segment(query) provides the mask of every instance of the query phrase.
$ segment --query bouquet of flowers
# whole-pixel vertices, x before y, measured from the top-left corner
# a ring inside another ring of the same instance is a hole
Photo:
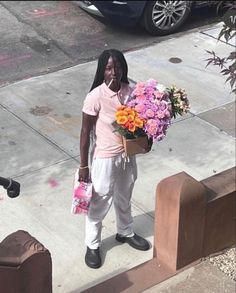
[[[171,103],[172,113],[172,115],[175,119],[177,115],[181,115],[185,114],[189,111],[190,107],[186,92],[185,91],[184,89],[179,89],[175,86],[171,86],[168,90],[169,94],[169,98]]]
[[[126,138],[130,139],[146,135],[143,129],[145,120],[140,117],[138,113],[135,109],[128,106],[122,105],[117,110],[115,114],[116,120],[114,125],[119,133]]]
[[[171,119],[172,117],[176,118],[177,114],[182,115],[189,110],[189,103],[185,91],[172,86],[168,89],[163,85],[158,83],[156,80],[151,79],[145,82],[138,82],[135,87],[132,93],[129,101],[126,106],[122,106],[118,108],[115,114],[116,121],[112,124],[118,132],[122,135],[126,153],[128,155],[136,153],[145,153],[148,149],[148,141],[161,141],[166,135],[167,129],[171,124]],[[141,144],[141,147],[136,150],[129,152],[127,144],[129,142],[136,146]]]

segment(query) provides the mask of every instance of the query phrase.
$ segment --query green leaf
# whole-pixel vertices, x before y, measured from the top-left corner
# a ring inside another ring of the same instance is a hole
[[[230,81],[230,85],[232,89],[234,85],[234,84],[236,81],[236,77],[232,77]]]
[[[232,60],[236,59],[236,51],[232,51],[234,52],[230,52],[229,57],[228,55],[227,60]]]

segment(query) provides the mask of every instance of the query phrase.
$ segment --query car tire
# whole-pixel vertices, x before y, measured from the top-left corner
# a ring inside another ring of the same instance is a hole
[[[185,22],[189,15],[191,11],[191,1],[147,1],[147,3],[143,15],[142,19],[142,23],[144,27],[150,34],[155,35],[165,35],[170,34],[174,32]],[[169,23],[166,25],[167,20]],[[159,23],[157,24],[157,20]],[[169,16],[166,15],[169,14]]]

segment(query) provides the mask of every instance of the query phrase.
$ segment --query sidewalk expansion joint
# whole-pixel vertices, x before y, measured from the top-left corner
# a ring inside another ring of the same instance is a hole
[[[148,212],[142,208],[136,203],[135,202],[132,198],[131,200],[133,207],[134,207],[139,210],[143,212],[143,214],[147,215],[150,219],[151,217],[151,220],[154,220],[155,219],[155,206],[153,211],[150,211]],[[154,212],[154,216],[152,215]]]
[[[71,159],[73,159],[73,157],[65,150],[59,146],[54,142],[48,138],[40,132],[34,128],[20,117],[13,112],[11,111],[5,106],[1,104],[0,105],[0,106],[8,112],[12,114],[13,116],[19,120],[26,126],[32,130],[34,132],[40,136],[47,142],[51,145],[55,147],[58,150],[67,156]]]
[[[68,159],[63,159],[49,165],[29,171],[23,172],[17,175],[14,175],[10,178],[15,179],[25,176],[33,174],[45,169],[49,168],[56,165],[66,162],[73,159],[69,158],[66,158]]]
[[[220,39],[219,40],[213,36],[210,35],[204,32],[200,31],[200,33],[211,38],[215,39],[217,43],[218,42],[221,42],[234,48],[236,47],[236,46],[232,45],[233,44],[227,43],[227,42]]]

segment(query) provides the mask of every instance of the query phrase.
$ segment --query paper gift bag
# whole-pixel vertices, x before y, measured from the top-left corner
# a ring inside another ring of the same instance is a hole
[[[78,170],[76,170],[74,181],[73,193],[72,200],[72,205],[71,210],[72,214],[87,214],[92,196],[92,184],[93,183],[89,182],[78,181]]]

